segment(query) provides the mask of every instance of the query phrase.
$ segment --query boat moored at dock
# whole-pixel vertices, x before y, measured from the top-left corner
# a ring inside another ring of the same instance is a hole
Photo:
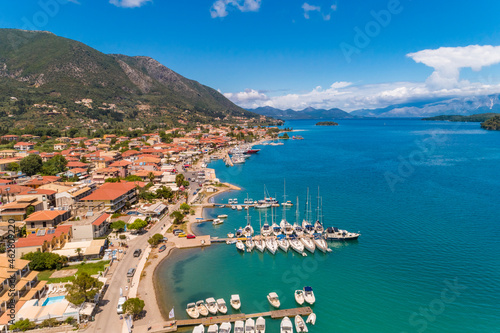
[[[353,233],[349,232],[346,230],[341,230],[335,227],[328,227],[325,233],[326,240],[341,241],[357,240],[360,235],[359,233]]]
[[[267,298],[269,302],[273,307],[278,308],[280,307],[280,303],[279,298],[277,294],[278,293],[272,292],[267,295]]]

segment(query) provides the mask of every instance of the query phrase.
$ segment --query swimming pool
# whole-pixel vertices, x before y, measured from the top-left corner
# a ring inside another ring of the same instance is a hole
[[[56,296],[54,297],[49,297],[43,302],[42,306],[45,306],[56,303],[63,301],[65,298],[65,296]]]

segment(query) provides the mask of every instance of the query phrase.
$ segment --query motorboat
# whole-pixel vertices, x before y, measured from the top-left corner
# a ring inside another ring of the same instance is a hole
[[[241,308],[241,303],[239,295],[235,294],[236,295],[231,295],[230,303],[233,308],[233,309],[238,310]]]
[[[220,214],[222,215],[218,215],[217,218],[224,219],[222,218],[226,218],[229,216],[226,214]]]
[[[200,315],[195,303],[188,303],[187,306],[186,311],[189,316],[190,317],[194,319],[200,318],[199,317]]]
[[[304,294],[303,290],[295,290],[294,295],[296,301],[299,305],[303,305],[305,300],[304,295]]]
[[[316,233],[318,233],[322,234],[324,231],[323,225],[322,225],[320,221],[316,221],[314,225],[314,229]]]
[[[312,287],[308,286],[307,286],[303,288],[304,292],[304,297],[306,303],[311,304],[311,305],[315,303],[315,296]]]
[[[235,237],[238,238],[242,237],[243,235],[243,230],[241,227],[235,231]]]
[[[328,245],[324,238],[323,238],[321,234],[314,234],[313,237],[314,244],[316,245],[316,249],[317,248],[324,253],[328,252]]]
[[[244,333],[244,322],[240,320],[236,321],[235,320],[234,329],[234,333]]]
[[[293,328],[291,320],[287,317],[284,317],[281,322],[280,327],[280,333],[293,333]]]
[[[237,210],[240,211],[243,209],[241,205],[237,205]]]
[[[307,237],[303,237],[301,238],[300,239],[302,243],[303,243],[306,250],[312,253],[314,253],[316,247],[314,242],[311,238]]]
[[[282,233],[282,229],[277,223],[273,223],[271,227],[273,232],[275,236],[277,236]]]
[[[227,308],[225,300],[222,298],[218,299],[217,299],[216,303],[217,305],[217,309],[220,313],[225,314],[227,313]]]
[[[276,239],[272,237],[266,239],[266,246],[269,251],[274,255],[276,252],[278,248],[278,245]]]
[[[244,332],[247,333],[255,333],[255,323],[254,319],[250,318],[248,318],[245,322],[245,328]]]
[[[207,307],[204,301],[203,300],[199,300],[201,301],[196,302],[196,307],[198,311],[201,316],[208,316],[209,312]]]
[[[238,251],[240,251],[244,252],[245,250],[245,244],[240,240],[239,239],[236,243],[236,247]]]
[[[233,204],[231,207],[232,210],[236,210],[237,206]]]
[[[271,207],[271,204],[263,203],[257,203],[254,207],[254,208],[259,209],[267,209]]]
[[[218,308],[217,304],[214,298],[211,297],[206,299],[206,306],[208,310],[211,314],[217,314]]]
[[[231,323],[229,322],[225,322],[221,324],[219,328],[219,333],[230,333],[231,331]]]
[[[277,237],[277,241],[279,248],[285,252],[288,252],[289,247],[289,243],[285,235],[280,235]]]
[[[218,218],[214,219],[212,223],[214,226],[222,224],[224,221],[222,219]]]
[[[262,317],[258,317],[256,321],[256,325],[255,332],[258,333],[265,333],[266,327],[266,323],[264,318]]]
[[[204,333],[205,331],[205,329],[203,325],[201,324],[197,326],[193,329],[192,333],[193,332],[194,333]]]
[[[292,249],[297,252],[301,254],[304,252],[304,245],[299,239],[295,237],[291,237],[289,240],[289,243]]]
[[[306,323],[310,324],[315,325],[316,319],[316,315],[315,313],[311,313],[308,317],[306,321]]]
[[[295,318],[295,325],[296,331],[300,333],[301,332],[308,332],[308,329],[306,324],[303,319],[300,315],[296,315]]]
[[[218,325],[217,324],[213,324],[208,327],[207,333],[218,333],[219,331]]]
[[[228,204],[232,205],[233,203],[233,199],[228,199]]]
[[[292,202],[288,200],[288,201],[282,203],[281,205],[285,207],[292,207],[293,205],[293,203]]]
[[[238,204],[238,199],[236,198],[234,199],[233,200],[233,204],[236,204],[234,205]]]
[[[304,230],[298,223],[294,223],[293,227],[293,231],[297,237],[299,237],[303,236],[304,232]]]
[[[277,294],[278,293],[272,292],[267,295],[267,298],[269,302],[273,307],[278,308],[280,307],[280,303],[279,298]]]
[[[258,251],[263,252],[265,251],[266,245],[264,239],[263,240],[261,236],[261,238],[254,241],[256,247]]]
[[[248,237],[245,243],[247,250],[247,252],[251,252],[255,246],[255,244],[251,237]]]
[[[309,222],[305,220],[302,223],[302,227],[305,233],[312,235],[314,232],[315,234],[315,229],[313,225]]]
[[[227,235],[228,238],[234,238],[235,234],[234,236],[234,233],[229,232]]]
[[[325,234],[327,239],[329,240],[338,241],[343,241],[356,240],[361,235],[358,233],[353,233],[349,232],[346,230],[341,230],[335,227],[328,227]]]

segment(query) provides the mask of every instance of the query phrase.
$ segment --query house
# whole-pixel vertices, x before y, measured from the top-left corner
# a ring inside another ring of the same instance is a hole
[[[75,241],[87,241],[105,236],[109,230],[109,226],[111,218],[111,215],[103,212],[98,213],[87,216],[70,221],[68,221],[65,223],[71,226],[73,239]]]
[[[7,159],[0,159],[0,172],[8,171],[8,169],[11,163],[19,163],[19,160],[17,159],[9,158]]]
[[[17,152],[16,150],[8,149],[6,150],[0,150],[0,159],[4,159],[13,158],[15,157]]]
[[[66,242],[68,242],[72,237],[72,230],[71,225],[60,225],[55,228],[51,228],[39,229],[36,233],[28,234],[27,237],[19,238],[15,243],[16,252],[15,254],[16,258],[20,258],[24,255],[31,252],[50,252],[56,249],[62,248]]]
[[[59,224],[69,219],[71,214],[70,211],[64,210],[44,210],[42,211],[34,212],[23,221],[26,223],[26,229],[27,233],[36,233],[37,229],[44,228],[55,228]]]
[[[26,142],[19,142],[15,144],[13,148],[19,151],[29,151],[34,149],[34,143]]]
[[[56,191],[52,190],[44,189],[36,188],[38,189],[31,189],[21,192],[20,193],[16,195],[16,200],[35,198],[39,201],[42,201],[44,209],[48,209],[51,207],[55,207],[56,202],[55,199]]]
[[[92,180],[97,183],[101,184],[105,183],[105,180],[111,178],[116,178],[120,176],[120,169],[116,168],[108,167],[107,168],[103,168],[95,170],[92,176]]]
[[[81,201],[86,202],[88,206],[96,206],[102,204],[106,207],[106,212],[111,213],[115,213],[124,207],[127,202],[133,204],[137,199],[137,195],[136,184],[131,182],[121,182],[119,183],[106,183],[92,193],[88,196],[81,199]]]
[[[1,141],[9,141],[9,142],[13,141],[17,141],[19,140],[19,136],[15,135],[5,135],[1,137],[0,136]]]
[[[162,180],[163,176],[163,172],[161,171],[152,171],[144,170],[140,170],[135,172],[132,174],[139,177],[145,182],[149,182],[151,181],[150,177],[152,176],[153,178],[152,182],[156,184],[160,183]]]
[[[54,150],[59,150],[61,151],[66,149],[67,148],[67,144],[65,143],[56,143],[58,144],[54,144],[53,147]]]
[[[125,178],[128,174],[128,170],[130,165],[132,165],[132,162],[126,160],[122,160],[114,162],[109,167],[116,168],[119,170],[119,176],[123,178]]]
[[[39,200],[35,197],[25,198],[0,206],[0,218],[2,222],[7,222],[11,219],[17,222],[23,221],[27,216],[28,210],[41,211],[43,210],[43,202]],[[31,209],[28,207],[33,207]]]
[[[71,161],[73,162],[68,162],[67,167],[68,169],[81,168],[85,169],[89,168],[89,164],[77,161]]]
[[[36,189],[41,186],[47,184],[55,182],[60,181],[61,177],[57,176],[36,176],[22,183],[23,186],[27,186]]]
[[[80,199],[89,195],[93,192],[94,188],[89,186],[86,184],[81,184],[73,186],[69,185],[65,185],[60,183],[54,183],[41,186],[39,189],[44,189],[56,191],[55,198],[55,207],[69,207],[75,203],[80,201]]]

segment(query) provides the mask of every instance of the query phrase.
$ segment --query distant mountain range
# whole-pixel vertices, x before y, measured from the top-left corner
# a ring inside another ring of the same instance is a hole
[[[316,109],[311,107],[298,111],[290,109],[284,110],[266,106],[268,107],[261,107],[254,109],[249,109],[249,111],[262,115],[284,120],[301,119],[337,119],[356,118],[360,118],[356,116],[337,108],[329,109],[330,110],[322,109]]]
[[[134,127],[164,123],[172,125],[200,122],[209,122],[229,116],[251,118],[259,116],[236,105],[214,89],[182,76],[149,57],[104,54],[82,43],[57,36],[49,32],[0,29],[0,120],[2,126],[21,127],[35,124],[40,126],[52,123],[61,126],[97,127],[103,124],[120,123]]]

